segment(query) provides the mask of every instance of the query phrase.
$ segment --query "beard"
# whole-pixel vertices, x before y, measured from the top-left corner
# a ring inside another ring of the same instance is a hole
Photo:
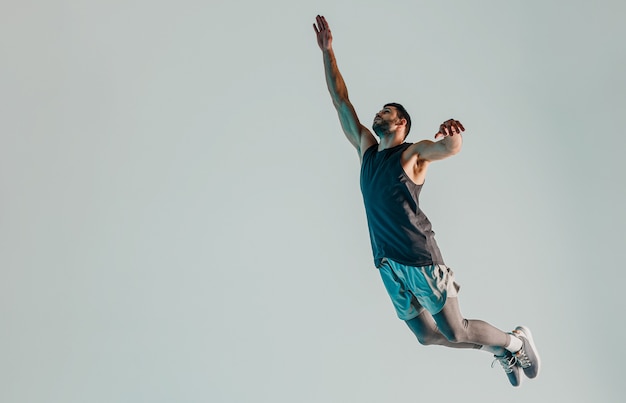
[[[381,119],[375,119],[372,125],[372,128],[378,137],[380,137],[389,131],[390,127],[390,122],[385,121]]]

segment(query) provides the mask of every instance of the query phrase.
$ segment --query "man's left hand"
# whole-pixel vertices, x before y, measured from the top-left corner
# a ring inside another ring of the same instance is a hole
[[[449,119],[440,125],[439,131],[436,133],[435,138],[436,139],[443,137],[452,136],[455,134],[459,134],[465,130],[462,124],[458,121],[453,119]]]

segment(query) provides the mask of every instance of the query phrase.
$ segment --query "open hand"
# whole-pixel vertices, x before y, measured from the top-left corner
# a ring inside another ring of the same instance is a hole
[[[452,136],[455,134],[459,134],[465,130],[462,124],[458,121],[453,119],[449,119],[440,125],[439,131],[436,133],[435,137],[436,139],[441,137]]]
[[[325,17],[318,15],[316,18],[317,26],[314,22],[313,27],[317,37],[317,41],[319,46],[322,51],[331,49],[332,45],[332,34]]]

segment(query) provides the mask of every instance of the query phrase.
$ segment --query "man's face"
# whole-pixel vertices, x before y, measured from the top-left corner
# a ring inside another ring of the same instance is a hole
[[[400,119],[398,117],[396,108],[392,106],[385,106],[375,115],[372,127],[375,133],[379,136],[389,133],[393,130],[395,130],[395,128]]]

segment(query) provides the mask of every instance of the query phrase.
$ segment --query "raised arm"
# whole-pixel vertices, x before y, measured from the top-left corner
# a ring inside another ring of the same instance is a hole
[[[353,106],[349,100],[347,88],[342,76],[339,71],[332,46],[332,36],[331,31],[325,18],[318,15],[316,19],[317,24],[312,24],[317,37],[318,44],[323,54],[324,67],[327,86],[340,121],[343,131],[350,142],[357,150],[360,156],[372,145],[376,144],[376,140],[370,130],[361,124],[355,111]]]

